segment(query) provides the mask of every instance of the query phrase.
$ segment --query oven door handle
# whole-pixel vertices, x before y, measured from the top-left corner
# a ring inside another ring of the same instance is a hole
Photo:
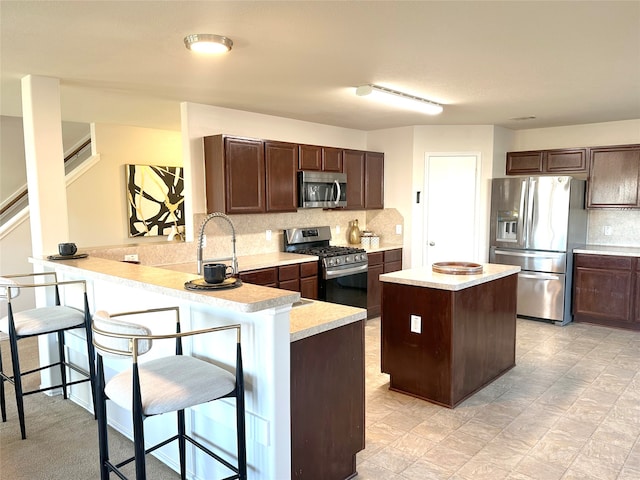
[[[354,267],[340,269],[328,270],[324,270],[323,278],[327,280],[355,274],[365,272],[367,272],[368,268],[368,263],[363,265],[359,265]]]

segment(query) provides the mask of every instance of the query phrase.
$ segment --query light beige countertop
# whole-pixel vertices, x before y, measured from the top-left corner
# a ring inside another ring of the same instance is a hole
[[[516,274],[520,271],[520,267],[516,266],[483,263],[483,272],[479,274],[469,275],[465,275],[445,274],[433,272],[431,267],[409,269],[380,275],[380,281],[385,282],[452,291],[457,291],[504,277],[511,275]]]
[[[292,342],[336,328],[361,320],[366,320],[367,312],[365,309],[314,300],[303,299],[298,304],[294,304],[290,316],[290,333]]]
[[[241,256],[237,256],[239,272],[243,272],[259,269],[316,261],[318,260],[318,256],[281,252],[273,252],[269,253]],[[170,264],[158,264],[157,267],[174,271],[197,274],[197,264],[194,260],[193,262]],[[228,264],[231,262],[223,262]]]
[[[33,263],[40,264],[61,271],[75,272],[80,271],[87,278],[101,280],[116,281],[122,285],[129,286],[163,294],[189,301],[206,304],[235,311],[251,313],[266,309],[295,303],[300,299],[300,293],[243,283],[241,287],[222,290],[202,291],[185,290],[184,283],[199,278],[195,273],[182,273],[163,268],[121,262],[88,256],[88,258],[67,260],[29,259]]]
[[[629,247],[606,245],[591,245],[589,244],[582,247],[573,249],[573,253],[586,254],[606,255],[625,256],[640,257],[640,247]]]
[[[353,307],[307,299],[301,300],[300,294],[296,292],[244,283],[240,287],[225,290],[203,291],[185,290],[184,283],[201,277],[193,273],[187,273],[164,267],[155,267],[116,261],[89,256],[81,259],[59,260],[49,260],[45,258],[30,258],[31,262],[49,267],[58,271],[76,273],[81,272],[82,276],[88,279],[115,281],[119,284],[154,292],[189,301],[246,313],[250,313],[285,305],[293,305],[290,315],[290,341],[295,341],[357,321],[366,319],[366,310]],[[307,255],[281,254],[286,264],[318,259]],[[178,264],[188,266],[195,271],[195,262],[188,264]]]

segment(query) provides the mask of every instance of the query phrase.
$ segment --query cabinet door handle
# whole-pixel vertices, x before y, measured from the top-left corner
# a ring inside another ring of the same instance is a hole
[[[435,246],[435,242],[434,241],[430,241],[429,244],[429,246]]]

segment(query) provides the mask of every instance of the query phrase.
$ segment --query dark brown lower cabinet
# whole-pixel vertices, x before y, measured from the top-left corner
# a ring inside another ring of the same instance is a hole
[[[378,277],[383,273],[398,271],[402,269],[402,248],[388,250],[368,253],[368,264],[367,305],[367,317],[371,318],[379,316],[381,312],[381,285]]]
[[[242,281],[247,283],[300,292],[302,297],[312,299],[318,299],[318,261],[311,261],[298,264],[276,266],[266,268],[240,272],[239,276]]]
[[[309,480],[342,480],[356,476],[356,453],[365,447],[364,351],[364,320],[356,322],[291,343],[291,455],[292,459],[291,478]]]
[[[576,254],[574,262],[573,320],[577,322],[585,322],[614,327],[636,330],[640,330],[640,320],[638,311],[640,311],[640,275],[639,271],[640,263],[638,258],[627,256]]]

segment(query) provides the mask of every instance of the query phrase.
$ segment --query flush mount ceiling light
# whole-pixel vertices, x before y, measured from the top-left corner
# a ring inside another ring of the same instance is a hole
[[[233,42],[230,38],[213,34],[192,34],[185,37],[184,41],[186,48],[195,52],[212,54],[225,53],[231,50]]]
[[[400,107],[415,110],[430,115],[435,115],[440,114],[443,110],[443,106],[435,102],[419,97],[376,85],[370,84],[356,87],[356,95],[361,96],[370,96],[374,99]]]

